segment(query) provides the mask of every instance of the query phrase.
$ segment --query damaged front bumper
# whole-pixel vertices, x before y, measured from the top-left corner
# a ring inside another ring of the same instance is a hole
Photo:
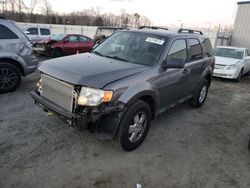
[[[67,121],[69,124],[74,125],[86,125],[90,123],[94,123],[96,122],[104,116],[110,114],[114,112],[119,112],[123,111],[126,107],[126,105],[122,103],[112,106],[106,106],[101,108],[97,108],[89,109],[91,108],[86,108],[80,112],[71,112],[50,101],[49,101],[43,97],[37,92],[35,91],[30,92],[31,96],[35,101],[35,105],[36,104],[41,107],[44,111],[48,112],[52,112],[59,116],[61,118]]]

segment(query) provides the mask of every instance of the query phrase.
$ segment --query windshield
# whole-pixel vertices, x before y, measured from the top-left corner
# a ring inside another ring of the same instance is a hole
[[[243,59],[243,50],[241,49],[236,49],[220,48],[216,48],[215,51],[215,56],[225,57],[229,58],[242,59]]]
[[[127,62],[149,66],[153,66],[159,59],[163,51],[166,42],[164,38],[156,35],[140,33],[125,31],[127,32],[121,31],[123,32],[118,32],[114,34],[95,49],[93,52],[99,55]]]
[[[65,36],[66,38],[66,35],[60,34],[56,35],[53,35],[51,38],[51,40],[60,41],[64,39]]]

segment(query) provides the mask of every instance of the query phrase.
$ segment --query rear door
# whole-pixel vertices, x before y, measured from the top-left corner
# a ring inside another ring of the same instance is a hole
[[[187,85],[185,86],[188,93],[193,93],[196,88],[196,87],[200,80],[202,73],[206,68],[208,65],[207,59],[205,58],[203,58],[203,51],[202,46],[198,38],[188,38],[188,62],[186,63],[186,67],[190,72],[190,78],[188,81]]]
[[[79,35],[79,46],[78,44],[79,52],[81,53],[88,52],[92,49],[93,45],[93,44],[92,40],[84,36]]]
[[[0,54],[2,51],[2,53],[6,52],[17,53],[15,54],[19,53],[20,48],[21,50],[20,46],[24,45],[25,44],[21,44],[19,38],[16,33],[15,33],[8,27],[4,25],[0,24]]]
[[[67,37],[64,39],[63,50],[64,48],[64,53],[68,55],[71,54],[76,54],[79,49],[78,38],[78,36],[76,35],[71,35]]]
[[[44,28],[40,28],[40,40],[45,39],[50,37],[51,33],[49,29]]]

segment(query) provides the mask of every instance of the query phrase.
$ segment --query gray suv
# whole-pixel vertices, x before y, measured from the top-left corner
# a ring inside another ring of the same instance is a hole
[[[19,85],[21,81],[21,76],[26,76],[36,70],[38,66],[38,62],[36,58],[33,54],[32,48],[32,44],[23,32],[15,25],[13,21],[7,20],[0,16],[0,93],[4,93],[12,91],[16,89]]]
[[[72,125],[84,126],[98,138],[102,140],[112,139],[117,141],[118,145],[127,152],[138,147],[144,140],[148,132],[152,120],[157,116],[168,109],[188,100],[192,106],[197,107],[202,106],[206,99],[211,82],[215,60],[213,56],[212,48],[209,39],[203,35],[201,31],[187,30],[182,29],[175,33],[159,28],[153,28],[148,28],[118,31],[98,46],[90,53],[81,54],[50,60],[42,64],[39,69],[41,72],[41,79],[38,84],[38,89],[30,93],[37,104],[45,110],[56,114]]]

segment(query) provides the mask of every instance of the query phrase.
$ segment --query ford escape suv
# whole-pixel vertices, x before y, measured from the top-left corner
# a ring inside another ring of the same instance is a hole
[[[21,76],[26,76],[36,70],[38,66],[38,62],[36,58],[33,54],[32,48],[32,44],[23,32],[15,25],[13,21],[7,20],[0,16],[0,93],[4,93],[12,91],[16,89],[19,85],[21,81]]]
[[[45,110],[56,114],[72,125],[85,126],[98,138],[103,140],[112,139],[125,151],[129,151],[138,147],[144,140],[148,132],[151,122],[157,115],[178,104],[188,101],[195,107],[200,107],[205,102],[213,73],[214,59],[211,45],[209,39],[202,34],[202,32],[182,29],[175,33],[163,29],[151,28],[146,28],[142,29],[124,30],[115,33],[89,53],[71,56],[50,60],[42,64],[39,68],[41,75],[37,90],[32,92],[31,95],[37,104]]]

